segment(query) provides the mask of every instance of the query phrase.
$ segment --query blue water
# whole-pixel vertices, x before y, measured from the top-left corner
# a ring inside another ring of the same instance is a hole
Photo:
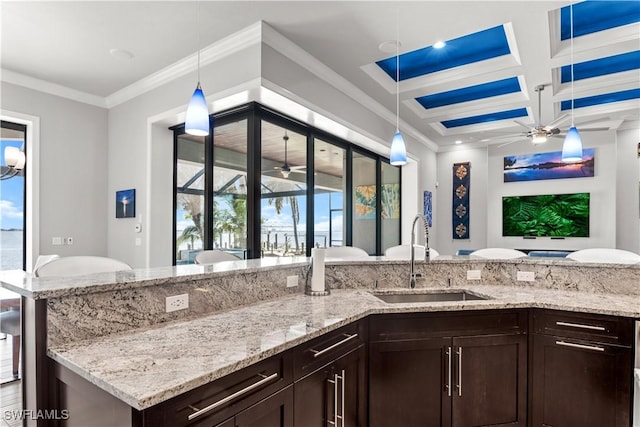
[[[0,270],[22,269],[23,249],[23,231],[8,231],[2,230],[0,233]]]

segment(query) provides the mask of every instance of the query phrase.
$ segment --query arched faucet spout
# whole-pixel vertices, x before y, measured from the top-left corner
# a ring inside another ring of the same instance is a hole
[[[410,256],[410,277],[409,288],[415,288],[416,284],[416,278],[420,276],[415,271],[415,230],[417,222],[421,219],[423,223],[425,242],[425,249],[424,262],[430,262],[429,237],[429,230],[428,223],[425,216],[421,214],[417,214],[413,221],[411,229]]]

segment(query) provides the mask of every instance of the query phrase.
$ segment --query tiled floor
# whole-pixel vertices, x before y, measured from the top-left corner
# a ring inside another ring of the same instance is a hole
[[[22,408],[21,380],[12,381],[12,351],[11,338],[10,336],[5,339],[0,340],[0,383],[7,380],[11,381],[0,385],[0,427],[17,427],[22,425],[22,421],[11,415]]]

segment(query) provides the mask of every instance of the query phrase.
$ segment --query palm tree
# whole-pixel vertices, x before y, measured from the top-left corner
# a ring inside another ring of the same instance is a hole
[[[298,235],[297,226],[299,222],[299,210],[297,198],[298,197],[293,196],[269,198],[267,203],[274,206],[277,214],[280,214],[286,201],[287,201],[290,207],[291,211],[291,215],[293,222],[293,230],[295,245],[295,252],[298,253],[300,249]]]

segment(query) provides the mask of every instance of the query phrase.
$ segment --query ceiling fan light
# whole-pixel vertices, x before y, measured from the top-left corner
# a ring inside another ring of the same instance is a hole
[[[405,143],[401,133],[397,130],[393,138],[391,145],[390,160],[390,164],[394,166],[402,166],[407,164],[407,157]]]
[[[545,133],[537,133],[533,135],[532,139],[532,143],[535,144],[539,144],[544,143],[547,141],[547,137]]]
[[[209,134],[209,129],[210,125],[209,120],[209,114],[205,96],[199,82],[192,96],[187,109],[185,124],[185,132],[191,135],[201,136],[205,136]]]
[[[288,178],[291,172],[290,170],[286,169],[281,169],[281,175],[286,179]]]
[[[563,144],[562,155],[562,161],[566,163],[574,163],[582,161],[582,143],[580,135],[578,131],[575,126],[571,126],[568,131]]]

